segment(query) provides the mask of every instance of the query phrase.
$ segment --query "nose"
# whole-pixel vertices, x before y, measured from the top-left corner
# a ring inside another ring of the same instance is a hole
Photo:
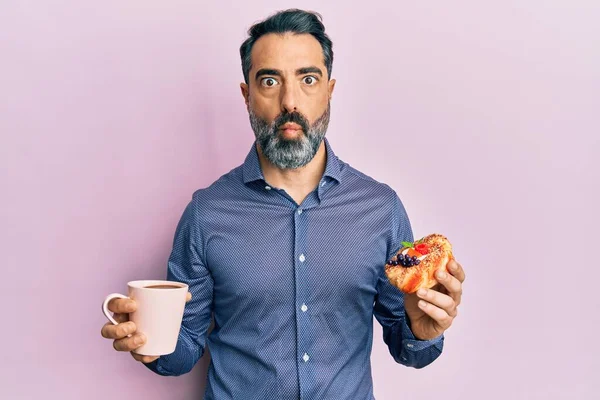
[[[282,111],[290,113],[297,110],[297,105],[298,107],[297,100],[298,102],[297,95],[297,89],[293,83],[289,82],[284,84],[280,92],[281,98],[281,105]]]

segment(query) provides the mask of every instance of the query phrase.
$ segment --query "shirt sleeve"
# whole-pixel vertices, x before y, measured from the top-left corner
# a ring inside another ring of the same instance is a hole
[[[213,279],[204,262],[202,239],[199,231],[200,227],[198,221],[198,205],[196,201],[192,200],[185,209],[176,229],[172,251],[168,260],[167,275],[167,280],[183,282],[189,285],[189,290],[192,294],[192,300],[186,304],[177,344],[174,352],[163,356],[151,363],[145,364],[151,371],[164,376],[176,376],[184,374],[190,371],[204,353],[207,333],[210,324],[213,305]]]
[[[422,340],[416,339],[410,327],[410,322],[405,312],[404,305],[404,294],[390,283],[382,267],[378,282],[374,308],[374,316],[383,327],[383,338],[392,356],[397,363],[416,368],[422,368],[432,363],[442,353],[444,338],[443,334],[431,340]],[[392,221],[392,229],[388,246],[387,261],[400,249],[402,241],[414,241],[411,226],[405,210],[399,198],[395,194]]]

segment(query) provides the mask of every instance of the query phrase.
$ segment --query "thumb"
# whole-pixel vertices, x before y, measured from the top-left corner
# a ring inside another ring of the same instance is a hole
[[[137,354],[133,352],[130,352],[133,357],[135,360],[146,364],[154,361],[160,357],[157,356],[146,356]]]

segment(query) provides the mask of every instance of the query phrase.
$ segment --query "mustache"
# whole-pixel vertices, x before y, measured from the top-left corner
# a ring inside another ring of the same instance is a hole
[[[310,125],[307,118],[298,112],[294,112],[288,113],[287,112],[279,115],[274,121],[273,125],[275,130],[281,126],[286,123],[294,123],[299,125],[305,133],[308,133]]]

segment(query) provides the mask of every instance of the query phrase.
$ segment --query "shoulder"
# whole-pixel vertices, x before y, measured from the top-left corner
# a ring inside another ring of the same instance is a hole
[[[396,230],[401,226],[410,226],[410,221],[405,207],[400,195],[390,184],[377,179],[355,168],[344,162],[340,161],[344,172],[343,176],[347,183],[350,191],[359,195],[362,194],[361,198],[366,199],[376,208],[392,221],[392,229]]]
[[[243,186],[242,167],[241,165],[234,168],[228,172],[222,175],[206,187],[196,189],[193,193],[191,201],[198,205],[206,205],[217,202],[229,197],[239,191],[242,186]]]
[[[237,167],[222,175],[207,186],[195,189],[188,200],[183,215],[184,219],[200,224],[218,218],[219,205],[230,204],[232,199],[240,195],[244,187],[242,175],[241,166]]]
[[[343,176],[351,191],[368,192],[372,199],[384,202],[388,204],[398,203],[403,205],[397,192],[390,184],[375,178],[340,160],[341,168],[343,172]]]

